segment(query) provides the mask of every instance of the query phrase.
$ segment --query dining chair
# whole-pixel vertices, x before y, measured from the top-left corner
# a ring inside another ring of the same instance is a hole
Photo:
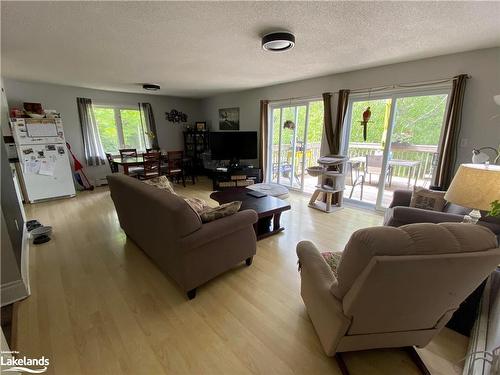
[[[363,194],[365,179],[365,174],[361,166],[362,162],[358,161],[352,161],[349,163],[350,169],[350,175],[352,188],[349,197],[350,200],[356,187],[356,186],[360,186],[360,199],[362,202],[363,198]]]
[[[185,177],[183,165],[183,155],[184,155],[183,151],[167,151],[167,162],[166,175],[175,181],[179,182],[181,179],[184,187],[185,187]]]
[[[159,177],[161,173],[161,154],[158,152],[152,152],[148,153],[143,153],[143,168],[142,172],[138,174],[139,179],[145,180],[146,179],[150,179],[155,177]]]
[[[138,156],[137,151],[135,148],[126,148],[124,149],[119,149],[119,151],[121,158],[133,157],[137,157]]]
[[[382,171],[383,155],[366,155],[365,171],[369,177],[369,184],[371,184],[371,175],[376,174],[380,176],[383,174]],[[387,171],[385,177],[389,183],[389,186],[391,186],[390,176],[391,174],[391,166],[388,166]]]
[[[112,173],[116,173],[119,171],[118,166],[113,160],[111,153],[105,153],[106,157],[110,167]]]
[[[123,149],[119,149],[120,156],[122,159],[133,158],[137,158],[138,156],[137,150],[134,148],[125,148]],[[128,172],[129,176],[135,177],[137,178],[143,171],[143,166],[141,165],[134,164],[128,167]]]

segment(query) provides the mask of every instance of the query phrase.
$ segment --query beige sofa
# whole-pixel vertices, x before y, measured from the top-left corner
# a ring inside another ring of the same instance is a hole
[[[491,273],[500,262],[500,249],[493,233],[488,229],[478,225],[454,223],[430,224],[424,223],[398,227],[374,227],[360,230],[354,233],[343,251],[335,274],[318,250],[310,241],[299,242],[297,249],[301,271],[301,294],[307,310],[326,354],[332,356],[339,352],[392,347],[426,346],[447,322],[463,300]]]
[[[125,175],[114,174],[107,177],[112,199],[115,205],[121,227],[127,235],[132,240],[157,264],[160,269],[174,279],[192,300],[196,294],[196,288],[243,261],[250,265],[256,252],[256,238],[253,225],[257,220],[257,214],[251,210],[245,210],[224,218],[203,224],[199,217],[181,197],[149,185]]]

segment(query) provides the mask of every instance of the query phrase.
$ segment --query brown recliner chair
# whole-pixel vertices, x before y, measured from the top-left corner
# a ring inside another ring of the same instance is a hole
[[[455,223],[445,223],[437,224],[423,223],[398,227],[375,227],[359,230],[352,235],[341,256],[335,273],[314,245],[307,241],[300,242],[297,246],[301,275],[301,294],[307,310],[326,354],[332,356],[342,352],[379,348],[425,346],[444,326],[461,303],[495,268],[500,262],[500,249],[493,233],[488,229],[479,225]],[[337,356],[343,373],[348,373],[341,356]]]

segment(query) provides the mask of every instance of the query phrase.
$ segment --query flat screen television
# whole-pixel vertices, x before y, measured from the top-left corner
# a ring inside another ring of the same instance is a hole
[[[214,132],[210,133],[210,138],[211,158],[214,160],[230,160],[253,159],[257,159],[257,132],[245,131],[239,131],[237,132]]]

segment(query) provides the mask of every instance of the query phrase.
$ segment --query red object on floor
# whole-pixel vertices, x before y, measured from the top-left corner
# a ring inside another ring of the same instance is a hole
[[[66,144],[68,150],[72,157],[73,161],[73,166],[75,178],[78,183],[85,189],[83,190],[92,190],[95,188],[94,187],[89,181],[83,170],[83,166],[76,157],[71,150],[71,146],[67,141]]]

